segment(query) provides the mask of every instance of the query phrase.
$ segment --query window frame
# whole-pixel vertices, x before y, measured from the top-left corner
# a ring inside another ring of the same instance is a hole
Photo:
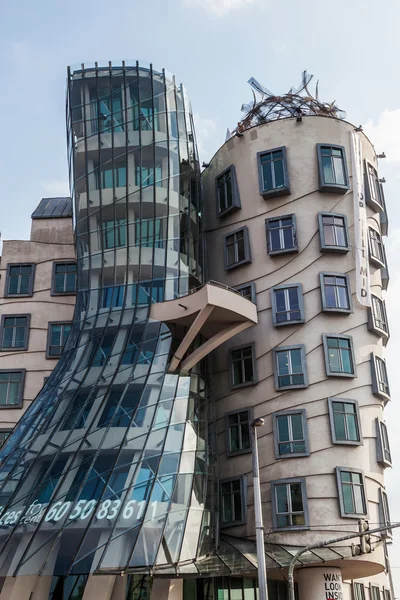
[[[250,282],[238,285],[233,287],[233,289],[240,293],[241,290],[247,287],[251,287],[251,301],[255,304],[257,304],[256,295],[255,283],[256,282],[252,281]],[[240,294],[243,298],[242,294]]]
[[[354,347],[353,340],[352,336],[343,334],[322,334],[323,341],[324,355],[326,374],[327,377],[334,377],[353,378],[357,378],[357,370]],[[350,344],[350,350],[351,358],[353,366],[353,373],[336,372],[332,372],[330,366],[329,360],[328,345],[328,338],[344,339],[349,340]]]
[[[369,258],[369,262],[378,268],[386,268],[386,257],[385,250],[383,242],[382,237],[379,231],[373,227],[369,226],[368,229],[368,242]],[[372,250],[371,233],[372,232],[378,236],[378,242],[381,248],[382,259],[374,254],[373,254]]]
[[[347,215],[339,213],[327,212],[318,212],[318,224],[319,230],[320,248],[321,252],[331,252],[343,254],[348,253],[350,249],[349,236],[349,232]],[[339,246],[327,244],[325,241],[324,230],[323,217],[343,218],[346,241],[347,242],[346,246]]]
[[[334,313],[351,314],[353,313],[353,309],[351,289],[349,276],[345,273],[331,272],[320,272],[319,276],[320,282],[320,287],[322,307],[322,312]],[[331,307],[327,307],[326,294],[325,277],[329,277],[342,278],[346,280],[346,285],[347,295],[349,303],[349,308]]]
[[[23,262],[19,263],[7,263],[5,284],[4,291],[4,298],[21,298],[32,297],[33,293],[35,273],[36,264],[29,262]],[[19,293],[16,294],[8,293],[9,280],[10,276],[10,272],[12,267],[26,267],[31,266],[31,274],[29,275],[29,279],[28,292],[23,294]]]
[[[391,400],[390,387],[385,359],[379,356],[375,352],[371,352],[371,366],[372,388],[372,394],[382,399],[386,402]],[[380,390],[380,381],[378,375],[377,358],[383,361],[385,365],[387,380],[388,393]]]
[[[282,215],[265,219],[266,242],[267,246],[267,252],[269,256],[283,255],[286,254],[298,253],[298,240],[297,231],[296,216],[293,212],[292,214]],[[270,235],[270,227],[269,225],[271,221],[275,221],[285,219],[290,217],[292,220],[293,235],[294,245],[292,248],[286,248],[275,250],[271,250]]]
[[[361,423],[358,401],[356,400],[340,397],[328,397],[328,408],[330,424],[332,444],[339,445],[355,446],[359,446],[363,445],[363,439]],[[355,411],[357,422],[358,432],[359,436],[359,440],[338,440],[336,436],[336,432],[334,420],[334,407],[333,405],[335,402],[340,403],[350,403],[354,405],[356,410]]]
[[[378,418],[375,419],[376,427],[376,458],[378,463],[385,468],[392,466],[392,456],[389,437],[386,423],[382,420]],[[384,435],[382,431],[382,425],[384,428],[386,433],[387,441],[387,449],[385,446]],[[386,452],[388,452],[390,458],[385,457]]]
[[[229,376],[230,389],[238,389],[249,386],[254,385],[258,382],[257,361],[255,351],[255,342],[244,344],[230,348],[229,347],[228,354]],[[246,348],[251,348],[252,361],[253,377],[252,381],[236,384],[234,384],[233,373],[233,369],[232,352],[239,350],[245,349]]]
[[[344,146],[327,143],[317,143],[318,170],[319,192],[326,192],[331,193],[342,194],[346,193],[349,189],[349,178],[347,164],[346,151]],[[345,179],[345,184],[341,184],[325,183],[322,162],[322,148],[329,148],[339,150],[342,152],[343,171]]]
[[[272,349],[274,376],[275,390],[280,391],[298,389],[303,389],[309,386],[308,376],[306,360],[306,353],[304,344],[293,344],[295,345],[279,346]],[[279,386],[279,376],[278,369],[277,356],[278,352],[284,351],[288,351],[290,350],[300,350],[301,362],[302,367],[302,371],[304,378],[304,384],[295,384],[287,386]]]
[[[274,327],[278,327],[296,324],[300,324],[305,322],[305,315],[303,293],[302,283],[291,283],[274,286],[271,290],[271,296],[272,318],[273,323]],[[292,288],[296,288],[297,290],[299,306],[300,317],[299,319],[291,320],[280,322],[277,321],[277,307],[275,291],[280,291]]]
[[[19,392],[19,402],[16,404],[6,404],[4,405],[0,404],[0,411],[5,409],[9,410],[10,409],[19,409],[23,408],[23,402],[25,383],[26,373],[26,369],[0,369],[0,374],[9,373],[21,373],[20,387]]]
[[[216,214],[217,218],[221,218],[233,213],[242,208],[241,205],[239,189],[237,181],[235,165],[231,163],[231,165],[218,174],[215,178],[216,210]],[[224,210],[220,211],[219,187],[218,181],[221,177],[225,176],[229,171],[231,175],[232,203],[233,205]]]
[[[282,146],[271,149],[268,149],[257,153],[258,179],[259,177],[259,191],[261,196],[265,199],[287,195],[291,194],[290,188],[290,184],[288,170],[287,153],[286,146]],[[283,168],[284,182],[284,186],[281,188],[274,188],[270,190],[264,190],[263,175],[261,157],[266,154],[275,152],[277,151],[282,151]]]
[[[46,347],[46,359],[57,359],[57,360],[61,357],[62,353],[58,354],[50,354],[51,339],[52,331],[52,326],[55,325],[71,325],[71,329],[72,327],[73,322],[72,320],[70,321],[54,321],[48,322],[47,336]],[[68,333],[67,340],[69,335]]]
[[[273,422],[273,430],[274,442],[275,458],[283,460],[290,458],[306,457],[310,455],[307,421],[306,409],[292,409],[288,410],[283,410],[272,414]],[[295,414],[300,414],[301,416],[305,448],[305,452],[300,452],[284,454],[279,454],[279,439],[278,418],[284,416],[290,416]]]
[[[380,589],[379,585],[370,582],[369,587],[369,594],[370,600],[381,600],[381,596]],[[378,590],[377,594],[379,594],[377,596],[373,593],[373,589],[374,589]]]
[[[13,428],[0,428],[0,434],[3,433],[7,433],[9,434],[2,444],[0,443],[0,449],[2,448],[13,431]]]
[[[371,305],[368,309],[368,316],[367,329],[382,338],[385,347],[390,337],[390,333],[385,300],[374,294],[371,294]],[[374,308],[374,300],[380,304],[380,309],[383,315],[383,321],[386,325],[386,330],[380,327],[376,323],[376,316]]]
[[[390,511],[387,492],[383,487],[379,487],[378,493],[379,497],[378,510],[380,526],[384,527],[391,524]],[[381,532],[382,537],[388,540],[392,539],[392,529]]]
[[[352,584],[352,596],[353,600],[366,600],[364,583],[360,582],[357,582],[353,581]],[[359,586],[359,589],[363,592],[359,595],[356,591],[356,586]]]
[[[247,520],[247,475],[239,475],[219,480],[219,494],[220,510],[219,519],[220,527],[223,528],[232,527],[241,525],[246,524]],[[221,484],[237,480],[241,481],[240,482],[241,512],[242,519],[240,521],[224,522],[222,520],[223,515],[222,508],[222,499]]]
[[[253,413],[252,408],[242,408],[227,412],[224,416],[225,426],[225,435],[226,449],[226,453],[227,457],[250,453],[252,452],[251,441],[251,424],[253,417]],[[249,431],[250,447],[247,449],[243,449],[234,451],[230,450],[230,436],[229,417],[236,414],[244,413],[246,411],[248,415]]]
[[[364,177],[365,197],[366,205],[373,209],[377,213],[381,213],[384,209],[384,201],[382,185],[379,181],[379,176],[377,170],[373,164],[365,158],[364,163]],[[373,169],[375,173],[376,183],[376,187],[379,198],[374,199],[371,188],[371,184],[370,177],[369,168]]]
[[[76,270],[76,283],[74,292],[67,291],[61,292],[56,291],[55,284],[56,266],[62,264],[75,264],[77,268],[77,262],[74,258],[70,260],[59,260],[53,261],[52,272],[51,287],[50,296],[76,296],[77,278],[78,274]]]
[[[0,324],[0,352],[22,352],[28,350],[31,315],[30,313],[23,313],[19,314],[2,314]],[[26,317],[26,323],[24,335],[24,345],[20,347],[11,347],[7,348],[2,346],[3,341],[4,327],[5,319],[10,318],[19,318],[22,317]]]
[[[274,532],[289,531],[306,530],[310,528],[307,493],[306,486],[306,477],[296,477],[294,478],[287,478],[270,481],[270,489],[272,509],[272,523]],[[278,527],[277,522],[277,506],[275,489],[276,485],[289,484],[292,483],[300,483],[301,485],[302,500],[305,524],[303,525],[299,525],[282,527]]]
[[[225,270],[231,270],[238,267],[246,264],[250,264],[252,261],[250,243],[248,227],[244,226],[231,231],[224,236],[224,262]],[[244,247],[245,255],[244,259],[234,263],[228,266],[228,254],[227,239],[231,236],[240,232],[243,231]]]
[[[366,484],[364,472],[362,470],[349,467],[336,467],[335,469],[337,484],[338,491],[339,505],[340,514],[342,518],[368,518],[368,499],[366,491]],[[364,495],[365,509],[366,513],[345,513],[344,507],[344,503],[342,491],[342,485],[341,476],[340,476],[342,472],[347,472],[360,474],[361,476]]]

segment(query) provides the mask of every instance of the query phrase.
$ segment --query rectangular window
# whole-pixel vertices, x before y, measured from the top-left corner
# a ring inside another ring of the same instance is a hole
[[[360,420],[358,405],[356,401],[343,398],[328,398],[329,408],[329,413],[331,426],[332,442],[335,444],[359,445],[362,441],[361,435]]]
[[[385,423],[377,418],[376,420],[377,448],[377,462],[384,466],[391,466],[392,463],[390,446],[388,433],[387,428]]]
[[[230,350],[230,361],[231,383],[231,388],[252,384],[256,382],[257,378],[255,354],[255,350],[254,345],[250,345]]]
[[[246,489],[244,483],[243,477],[239,477],[230,480],[220,481],[221,513],[221,521],[222,525],[231,525],[243,523],[245,521],[246,505],[244,490]]]
[[[372,385],[372,393],[377,396],[385,400],[390,400],[390,388],[388,380],[388,376],[386,366],[386,361],[373,353],[371,355]]]
[[[100,185],[101,189],[111,189],[121,187],[125,187],[127,180],[127,170],[125,164],[116,164],[113,168],[112,166],[108,167],[102,168],[100,172]]]
[[[58,322],[56,323],[49,323],[46,357],[49,358],[56,358],[60,357],[62,353],[69,334],[71,330],[72,326],[72,322]]]
[[[352,307],[350,285],[348,276],[344,274],[334,273],[320,273],[320,280],[322,303],[322,310],[326,312],[334,312],[349,313],[352,311]]]
[[[0,370],[0,407],[15,407],[19,408],[22,407],[24,382],[25,376],[25,370],[12,370],[8,371],[4,370]]]
[[[136,166],[135,173],[135,182],[136,186],[148,187],[154,185],[158,187],[162,187],[162,165],[158,164],[154,169],[153,163],[147,165],[143,164],[141,169],[140,166]]]
[[[305,349],[304,345],[295,346],[279,347],[273,350],[274,362],[274,372],[275,386],[277,390],[293,388],[303,388],[308,386],[308,381],[305,357]]]
[[[364,476],[362,471],[341,467],[337,467],[336,472],[339,494],[340,508],[342,517],[367,516],[367,509],[365,491],[365,485]]]
[[[0,448],[3,446],[12,431],[11,429],[7,430],[0,430]]]
[[[260,186],[260,193],[265,198],[274,197],[286,194],[290,194],[289,180],[288,176],[287,165],[286,148],[282,147],[264,152],[258,153],[259,182]]]
[[[285,253],[297,252],[298,250],[297,244],[295,215],[288,215],[277,218],[267,219],[265,222],[266,226],[267,244],[268,254],[273,255]]]
[[[306,410],[294,410],[273,414],[274,437],[275,451],[276,458],[286,458],[309,455],[307,432]]]
[[[225,415],[227,436],[227,454],[233,454],[246,452],[251,449],[250,430],[250,414],[249,410],[244,410],[242,411],[236,411]]]
[[[251,262],[251,257],[249,240],[248,227],[244,227],[225,236],[225,269],[230,269]]]
[[[102,224],[102,229],[103,249],[110,249],[116,247],[121,247],[126,246],[127,240],[127,230],[126,219],[119,219],[115,220],[105,221]]]
[[[391,593],[389,589],[384,589],[383,592],[384,595],[383,600],[391,600]]]
[[[381,236],[375,229],[369,228],[369,254],[370,262],[375,263],[379,267],[383,266],[384,268],[386,265],[386,261],[384,248]]]
[[[227,215],[241,208],[239,193],[237,184],[235,167],[232,165],[216,178],[217,209],[217,216],[220,217]]]
[[[305,528],[309,527],[306,494],[306,484],[303,478],[291,479],[272,481],[271,484],[272,509],[273,525],[275,529],[288,529]]]
[[[319,191],[323,192],[338,193],[343,193],[349,189],[345,151],[344,147],[331,145],[317,144],[319,171]]]
[[[27,264],[8,264],[7,266],[5,290],[5,297],[16,296],[32,296],[33,292],[33,288],[35,265],[31,263]]]
[[[30,315],[3,315],[1,321],[1,331],[0,335],[1,343],[1,350],[27,350],[28,346],[29,327],[30,321]]]
[[[325,356],[326,372],[328,376],[355,377],[356,373],[353,345],[351,336],[332,336],[324,334],[323,337],[323,341]]]
[[[116,332],[110,331],[112,332],[106,332],[104,336],[93,340],[93,344],[91,352],[88,363],[88,366],[104,366],[107,362],[111,353],[112,348],[116,337]]]
[[[354,582],[353,585],[353,594],[354,600],[366,600],[365,595],[365,593],[364,584],[358,582]]]
[[[254,281],[249,283],[236,286],[234,288],[240,295],[256,304],[256,294]]]
[[[368,329],[373,332],[377,334],[384,339],[385,344],[389,338],[389,329],[386,308],[385,301],[375,295],[371,294],[371,306],[368,310]]]
[[[318,213],[319,230],[320,240],[320,246],[322,251],[343,252],[348,252],[350,248],[349,245],[349,237],[347,219],[345,215],[330,213]]]
[[[162,227],[163,223],[163,219],[152,219],[144,220],[144,219],[135,223],[135,245],[143,247],[149,247],[162,248],[164,244],[163,239]]]
[[[372,208],[375,212],[379,212],[383,210],[384,205],[384,201],[380,183],[378,175],[376,169],[367,161],[365,161],[365,180],[366,204]]]
[[[52,295],[65,294],[73,294],[76,292],[77,266],[75,262],[70,262],[68,263],[53,263],[52,291]]]
[[[379,587],[374,585],[370,584],[370,600],[381,600]]]
[[[380,526],[385,527],[391,525],[391,521],[390,514],[388,498],[385,490],[379,487],[379,512]],[[382,537],[392,537],[392,530],[390,529],[382,532]]]
[[[119,286],[107,286],[102,288],[102,299],[101,308],[107,308],[122,307],[124,302],[125,285],[121,285]]]
[[[302,288],[301,284],[287,285],[272,287],[271,294],[272,314],[273,324],[276,326],[299,323],[303,323],[305,319],[304,314],[304,310]]]

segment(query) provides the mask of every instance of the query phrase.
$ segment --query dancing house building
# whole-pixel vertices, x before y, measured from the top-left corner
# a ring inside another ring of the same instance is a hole
[[[279,104],[263,89],[260,103],[250,108],[234,133],[218,151],[203,174],[203,193],[191,111],[185,89],[169,74],[142,63],[86,64],[68,71],[67,125],[76,268],[70,246],[61,252],[65,269],[47,268],[48,290],[77,295],[74,314],[70,297],[61,319],[41,310],[42,330],[50,332],[33,349],[29,313],[28,301],[40,304],[43,285],[35,285],[35,267],[25,277],[28,258],[13,256],[10,266],[2,261],[5,297],[11,288],[13,299],[1,304],[0,383],[5,404],[16,395],[11,355],[21,371],[35,349],[46,367],[57,356],[62,356],[33,403],[29,406],[0,453],[0,552],[1,600],[125,600],[158,598],[174,600],[255,600],[258,594],[251,453],[251,422],[258,416],[266,421],[259,434],[261,493],[265,530],[265,552],[270,600],[286,599],[288,567],[296,550],[306,545],[356,530],[360,518],[372,525],[390,522],[383,473],[392,460],[382,410],[390,395],[383,352],[389,333],[382,291],[387,288],[388,274],[382,238],[387,232],[387,216],[375,151],[366,136],[344,120],[338,110],[293,92]],[[388,600],[391,596],[386,535],[371,538],[373,552],[357,556],[349,541],[308,552],[299,560],[296,578],[299,600],[329,599]],[[46,199],[35,212],[37,231],[51,231],[55,241],[57,225],[45,219],[60,215],[61,199]]]

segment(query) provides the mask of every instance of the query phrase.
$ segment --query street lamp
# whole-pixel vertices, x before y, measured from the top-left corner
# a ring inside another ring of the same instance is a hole
[[[259,467],[257,436],[257,428],[264,425],[264,418],[256,418],[251,422],[252,442],[253,483],[254,493],[255,522],[258,569],[259,596],[259,600],[268,600],[267,580],[266,573],[263,520],[262,515],[261,492],[260,488]]]

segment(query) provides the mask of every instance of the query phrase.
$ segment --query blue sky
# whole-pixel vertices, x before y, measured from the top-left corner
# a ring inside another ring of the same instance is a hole
[[[400,491],[400,440],[396,439],[396,421],[399,417],[400,375],[395,359],[400,353],[400,320],[396,316],[400,285],[400,211],[397,207],[397,188],[400,181],[400,86],[396,59],[400,54],[399,18],[400,4],[397,0],[386,0],[381,6],[374,0],[337,0],[331,4],[320,0],[274,2],[267,0],[118,0],[113,3],[103,0],[16,0],[0,2],[0,129],[2,140],[0,147],[0,228],[2,239],[20,239],[29,237],[30,214],[43,196],[68,194],[64,114],[66,65],[95,60],[142,59],[175,73],[178,81],[184,81],[191,98],[202,160],[208,160],[224,140],[227,127],[233,129],[240,117],[240,105],[252,98],[247,81],[252,75],[277,95],[300,83],[301,72],[306,69],[320,80],[321,100],[337,102],[354,124],[362,124],[379,152],[384,150],[388,158],[381,161],[380,176],[386,176],[385,189],[390,220],[390,236],[387,245],[391,282],[387,296],[392,337],[387,354],[393,401],[386,411],[396,469],[386,473],[393,520],[400,520],[400,505],[397,501]],[[400,532],[391,556],[397,592],[400,596]]]

